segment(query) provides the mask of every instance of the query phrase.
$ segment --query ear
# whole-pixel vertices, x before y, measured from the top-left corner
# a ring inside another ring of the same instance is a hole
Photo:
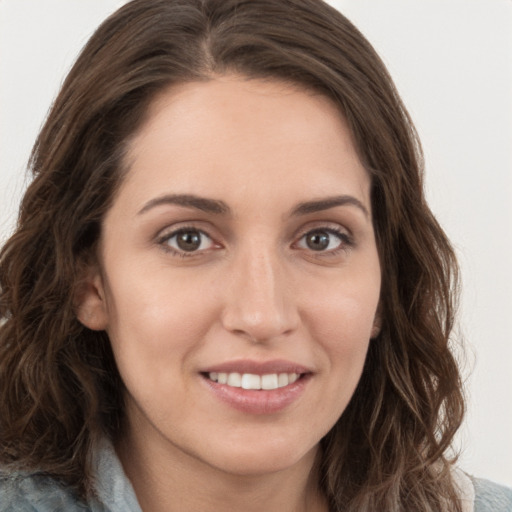
[[[78,320],[85,326],[92,330],[105,330],[108,324],[108,313],[105,295],[105,290],[102,276],[99,268],[95,266],[87,269],[85,278],[79,283],[75,297],[75,310]]]
[[[374,319],[370,337],[370,339],[374,339],[377,338],[381,331],[382,327],[382,318],[380,302],[374,318]]]

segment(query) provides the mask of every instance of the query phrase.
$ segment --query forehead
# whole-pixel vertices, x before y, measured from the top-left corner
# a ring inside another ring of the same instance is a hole
[[[255,80],[234,76],[227,76],[204,82],[193,82],[171,87],[158,95],[150,106],[146,120],[131,141],[126,161],[128,171],[124,186],[131,186],[136,196],[156,194],[158,190],[176,193],[196,193],[209,196],[239,194],[252,190],[253,195],[279,190],[284,196],[296,190],[299,194],[308,191],[313,195],[333,195],[341,187],[366,196],[370,180],[359,160],[350,131],[337,106],[328,98],[283,82]]]

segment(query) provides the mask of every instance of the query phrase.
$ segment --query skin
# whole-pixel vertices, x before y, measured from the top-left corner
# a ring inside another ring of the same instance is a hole
[[[371,217],[370,178],[360,162],[344,119],[329,99],[280,82],[253,80],[231,75],[199,83],[182,84],[165,91],[153,102],[147,120],[131,142],[126,164],[129,170],[103,223],[97,266],[92,268],[78,314],[85,326],[108,331],[119,370],[126,387],[126,429],[116,448],[144,511],[203,510],[258,510],[275,511],[328,510],[318,490],[315,468],[319,442],[345,410],[359,380],[370,340],[379,330],[378,308],[381,274]],[[234,409],[211,392],[200,372],[213,365],[240,359],[256,361],[285,360],[306,367],[311,373],[302,393],[291,404],[274,414],[252,414]],[[179,194],[222,201],[231,212],[215,213],[162,200],[162,196]],[[201,239],[199,249],[184,253],[176,241],[175,230],[186,227]],[[324,204],[311,211],[298,205],[343,196],[344,204]],[[328,246],[314,251],[306,234],[326,236]]]

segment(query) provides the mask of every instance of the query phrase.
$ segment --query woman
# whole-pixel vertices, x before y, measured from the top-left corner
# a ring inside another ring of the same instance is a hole
[[[484,510],[487,495],[489,510],[509,510],[510,491],[466,477],[446,454],[464,412],[460,378],[449,346],[457,268],[451,246],[425,203],[422,188],[420,147],[410,120],[381,61],[359,32],[333,8],[315,1],[202,1],[133,0],[108,19],[91,38],[68,76],[31,155],[34,178],[22,202],[18,228],[3,249],[1,259],[0,404],[0,459],[4,468],[0,510],[280,510],[307,511]]]

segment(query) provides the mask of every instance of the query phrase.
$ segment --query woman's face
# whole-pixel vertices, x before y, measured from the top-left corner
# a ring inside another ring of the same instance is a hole
[[[169,89],[152,104],[148,119],[132,141],[126,161],[128,172],[104,221],[99,253],[100,271],[94,275],[78,316],[85,324],[108,332],[119,371],[126,387],[126,411],[129,435],[146,446],[158,447],[158,452],[233,473],[260,474],[311,461],[319,442],[344,411],[360,378],[370,338],[378,331],[377,309],[382,278],[371,218],[370,180],[359,160],[345,122],[329,99],[280,83],[228,76],[202,83],[190,83]]]

